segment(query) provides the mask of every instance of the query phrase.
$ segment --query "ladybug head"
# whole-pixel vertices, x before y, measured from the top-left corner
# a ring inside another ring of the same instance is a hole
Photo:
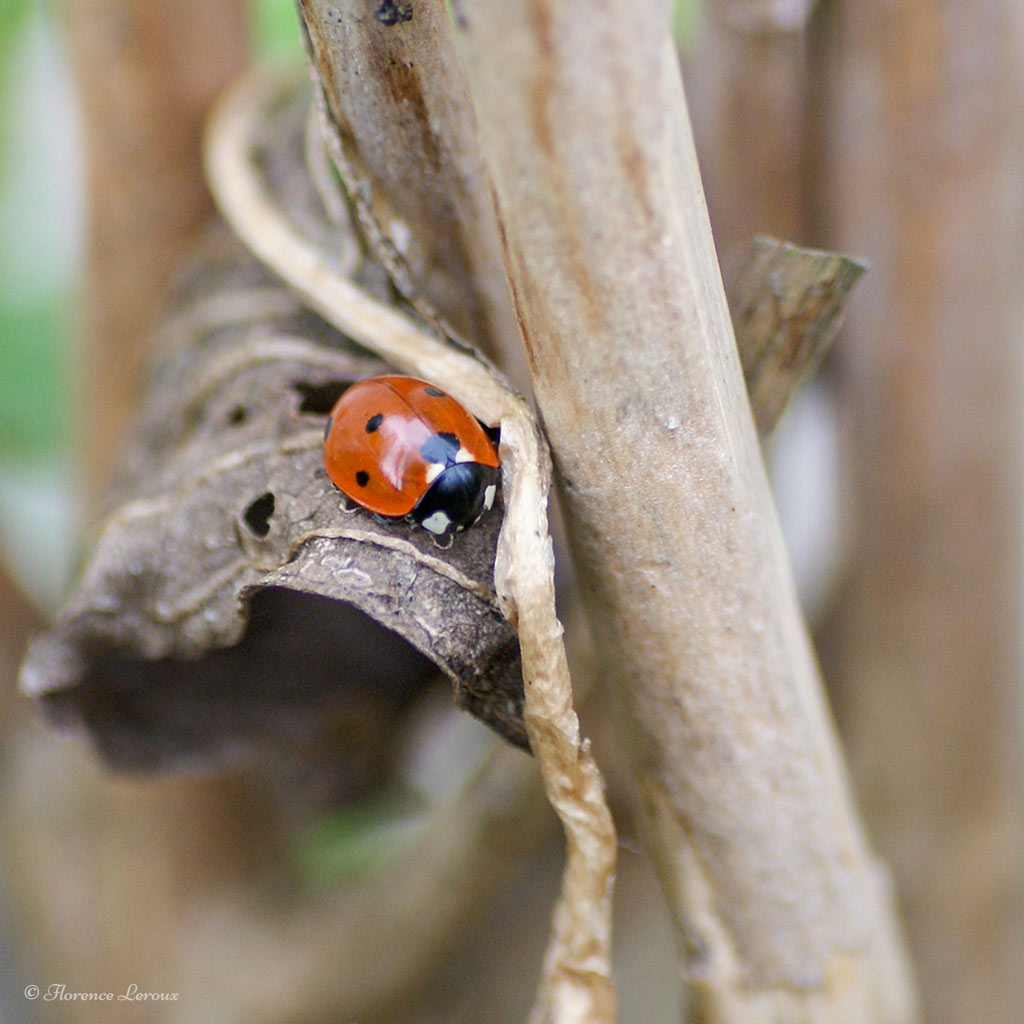
[[[442,536],[463,530],[470,526],[493,505],[497,487],[498,472],[497,468],[469,462],[451,464],[433,482],[411,514],[414,521],[433,534]]]

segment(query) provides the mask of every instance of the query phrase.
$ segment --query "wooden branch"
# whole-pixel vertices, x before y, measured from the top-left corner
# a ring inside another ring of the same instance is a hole
[[[661,4],[478,1],[455,6],[457,32],[485,161],[495,193],[507,265],[539,404],[555,455],[582,589],[608,673],[622,703],[653,854],[670,899],[701,1020],[910,1022],[915,1014],[889,897],[867,850],[853,809],[776,524],[711,241],[666,11]]]
[[[453,54],[452,26],[444,3],[425,2],[389,10],[360,0],[300,0],[299,5],[318,85],[323,87],[336,161],[358,211],[367,238],[402,293],[431,318],[440,317],[453,332],[497,358],[519,350],[518,337],[508,293],[490,197],[485,188],[465,84]]]
[[[839,331],[849,293],[866,268],[864,264],[837,254],[803,249],[761,236],[748,247],[745,258],[726,284],[730,310],[748,394],[760,435],[769,434],[794,396],[820,364]]]

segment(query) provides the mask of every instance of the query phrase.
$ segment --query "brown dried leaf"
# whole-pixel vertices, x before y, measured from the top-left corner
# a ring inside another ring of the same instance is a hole
[[[318,766],[333,794],[358,790],[383,775],[395,719],[439,668],[454,684],[456,701],[517,745],[526,747],[518,640],[498,608],[492,578],[501,507],[441,551],[427,532],[401,523],[381,522],[361,510],[348,514],[321,467],[324,416],[348,382],[384,370],[384,364],[323,321],[220,229],[182,283],[157,339],[160,353],[123,468],[79,581],[53,628],[33,644],[22,670],[22,686],[58,720],[84,724],[109,762],[124,768],[161,768],[195,761],[306,760]],[[265,153],[264,170],[276,196],[287,196],[292,223],[345,263],[357,247],[340,243],[302,168],[303,103],[296,98]],[[363,265],[359,276],[383,289],[372,265]]]

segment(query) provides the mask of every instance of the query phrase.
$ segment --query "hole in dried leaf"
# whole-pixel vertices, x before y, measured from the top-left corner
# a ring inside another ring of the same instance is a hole
[[[266,492],[259,497],[252,501],[243,514],[243,520],[252,533],[258,537],[266,537],[270,529],[269,521],[274,512],[275,506],[275,498],[272,492]]]
[[[348,380],[336,380],[321,384],[314,384],[306,382],[296,382],[291,386],[301,397],[299,408],[300,414],[317,415],[326,415],[330,413],[334,405],[347,388],[351,385],[352,381]]]
[[[232,409],[228,417],[228,423],[232,426],[239,426],[246,422],[249,416],[248,410],[245,406],[239,405]]]

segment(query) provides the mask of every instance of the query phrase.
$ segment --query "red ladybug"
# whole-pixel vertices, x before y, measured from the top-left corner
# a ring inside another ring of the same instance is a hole
[[[479,422],[444,391],[422,380],[401,376],[380,376],[359,381],[347,389],[333,407],[325,428],[324,465],[329,478],[353,502],[383,517],[410,519],[440,537],[466,529],[493,505],[497,486],[499,460],[494,444]]]

